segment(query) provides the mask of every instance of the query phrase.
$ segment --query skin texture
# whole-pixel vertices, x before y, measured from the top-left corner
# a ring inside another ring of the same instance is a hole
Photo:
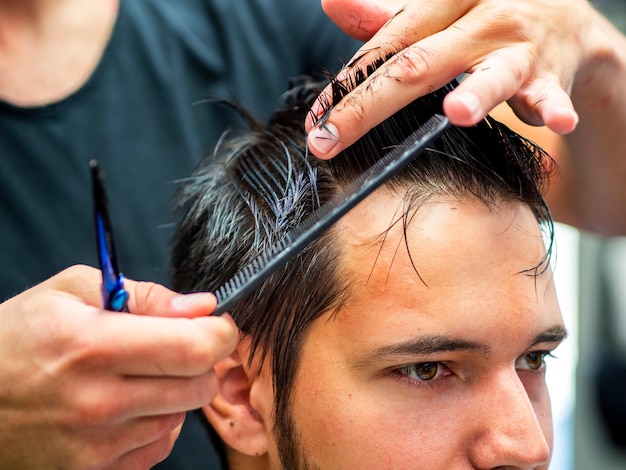
[[[100,271],[86,266],[74,266],[0,305],[0,349],[3,359],[3,374],[0,383],[0,443],[1,449],[0,468],[148,468],[168,455],[180,430],[186,410],[201,406],[213,398],[217,385],[212,365],[233,351],[237,340],[237,329],[229,317],[206,317],[216,306],[215,296],[208,294],[180,295],[154,283],[126,281],[125,286],[130,294],[129,309],[134,314],[117,314],[101,310]],[[28,342],[23,341],[23,332],[27,332]]]
[[[518,118],[510,116],[506,123],[517,129],[521,122],[535,126],[545,125],[548,132],[539,132],[538,143],[551,152],[562,168],[561,176],[554,181],[547,196],[556,220],[582,229],[610,235],[626,235],[626,222],[621,215],[626,211],[626,187],[623,183],[626,172],[626,140],[622,134],[626,122],[626,38],[586,1],[500,0],[429,1],[421,0],[321,0],[324,10],[345,32],[367,42],[342,72],[342,76],[349,77],[357,67],[393,51],[398,53],[338,104],[320,126],[313,128],[313,119],[307,121],[309,147],[319,158],[331,158],[403,106],[465,72],[469,74],[460,87],[446,98],[443,109],[454,124],[466,126],[476,123],[496,106],[506,101]],[[312,109],[319,113],[329,97],[323,96]]]
[[[421,207],[408,225],[406,240],[414,265],[408,256],[401,224],[394,224],[384,239],[380,236],[399,215],[399,199],[388,193],[377,192],[339,221],[337,231],[343,252],[341,260],[353,282],[352,297],[335,316],[327,314],[314,321],[304,342],[291,408],[295,430],[292,434],[307,462],[300,461],[299,468],[357,468],[484,469],[502,467],[514,469],[548,468],[552,442],[550,403],[544,377],[543,355],[557,347],[565,333],[549,268],[537,277],[521,272],[536,265],[545,252],[536,220],[528,208],[512,202],[492,209],[474,200],[433,199]],[[281,469],[272,431],[272,385],[266,369],[253,360],[249,370],[245,339],[234,355],[216,366],[221,391],[205,412],[230,447],[231,468],[256,469]],[[415,371],[429,370],[424,363],[437,364],[431,380],[420,380]]]
[[[79,0],[27,0],[23,1],[0,0],[0,98],[17,106],[40,106],[63,99],[81,87],[89,77],[99,62],[108,41],[117,16],[119,0],[106,0],[99,2],[83,2]]]

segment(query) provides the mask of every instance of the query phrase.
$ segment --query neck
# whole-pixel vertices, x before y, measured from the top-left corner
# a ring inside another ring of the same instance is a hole
[[[56,101],[69,95],[84,83],[97,65],[109,38],[116,19],[120,0],[0,0],[0,98],[17,105],[34,106]]]

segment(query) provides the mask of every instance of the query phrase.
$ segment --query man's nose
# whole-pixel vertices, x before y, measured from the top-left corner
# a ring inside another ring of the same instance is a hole
[[[498,374],[481,388],[478,408],[475,417],[475,432],[470,451],[470,460],[476,469],[530,469],[547,468],[551,452],[551,420],[549,399],[546,391],[534,406],[523,384],[515,370],[508,370]],[[541,422],[546,426],[549,436],[545,435]]]

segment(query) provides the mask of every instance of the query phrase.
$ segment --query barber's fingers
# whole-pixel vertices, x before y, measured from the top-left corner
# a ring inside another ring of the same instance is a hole
[[[71,437],[71,442],[79,442],[83,445],[75,450],[65,460],[65,465],[69,466],[66,462],[73,462],[72,467],[79,468],[125,469],[150,468],[168,456],[180,432],[186,414],[182,412],[167,415],[143,417],[130,420],[106,427],[86,428],[82,430],[80,439]]]
[[[218,381],[213,371],[193,377],[152,377],[130,376],[125,377],[86,375],[82,384],[70,384],[56,398],[61,408],[68,410],[64,419],[70,428],[78,430],[100,429],[104,435],[108,428],[117,426],[130,420],[139,418],[172,415],[201,407],[212,401],[218,389]]]
[[[229,316],[213,317],[202,317],[191,319],[141,316],[101,311],[83,319],[77,318],[77,325],[65,326],[63,349],[69,353],[64,356],[65,362],[59,366],[66,370],[91,370],[97,368],[121,375],[167,376],[178,377],[193,376],[205,373],[217,362],[232,352],[237,344],[238,330]]]
[[[171,452],[176,440],[168,435],[158,440],[142,447],[134,449],[121,457],[111,465],[107,467],[107,470],[128,470],[152,468],[156,464],[163,461]]]
[[[129,293],[129,310],[136,315],[143,315],[177,317],[189,317],[209,315],[214,311],[217,303],[215,296],[210,293],[198,293],[183,295],[177,293],[161,285],[150,282],[141,282],[127,279],[123,282],[125,288]],[[36,288],[43,289],[55,289],[62,295],[72,295],[78,298],[88,305],[102,308],[102,300],[100,286],[102,282],[102,274],[98,269],[82,265],[75,265],[61,272]]]
[[[237,345],[238,331],[229,315],[217,317],[204,315],[191,318],[180,317],[181,312],[205,312],[215,306],[215,298],[208,294],[179,295],[161,286],[149,283],[127,282],[131,298],[136,298],[130,305],[146,315],[109,312],[89,304],[99,305],[95,291],[98,291],[95,270],[84,266],[78,266],[67,270],[1,306],[10,311],[14,309],[29,313],[11,315],[14,321],[24,323],[20,328],[31,330],[30,339],[42,361],[48,362],[58,376],[84,375],[98,371],[126,376],[135,375],[162,377],[191,377],[204,374],[218,361],[230,354]],[[173,318],[168,316],[172,311],[176,312]],[[165,316],[149,316],[153,313]]]
[[[187,410],[197,408],[209,402],[217,391],[217,382],[212,368],[215,363],[232,352],[237,344],[238,330],[229,316],[211,317],[205,315],[215,306],[212,295],[181,296],[160,286],[127,281],[127,286],[134,300],[130,307],[143,315],[109,312],[101,308],[100,290],[101,274],[97,269],[76,265],[0,305],[0,352],[3,359],[0,382],[10,383],[11,387],[0,387],[0,405],[6,418],[2,424],[8,431],[0,436],[1,445],[40,439],[39,454],[29,454],[27,449],[20,455],[1,456],[0,467],[8,461],[31,462],[34,467],[46,462],[60,468],[82,468],[71,464],[91,449],[98,449],[98,443],[126,433],[128,423],[137,419],[180,414]],[[136,456],[146,456],[152,466],[156,453],[163,457],[171,448],[169,435],[153,436],[152,442],[139,442]],[[131,452],[133,446],[120,446],[118,456]],[[154,418],[158,421],[165,419],[162,430],[176,424],[166,418]],[[100,460],[92,460],[88,465],[103,468]],[[178,305],[180,298],[193,298],[190,303]],[[98,439],[90,439],[93,433],[100,435]]]
[[[469,73],[458,88],[447,96],[444,102],[444,111],[453,125],[468,126],[476,124],[500,103],[508,100],[516,113],[523,121],[533,125],[546,125],[553,131],[563,134],[573,131],[579,118],[559,74],[546,71],[539,77],[535,77],[535,64],[532,56],[524,46],[511,46],[501,49],[483,59],[479,56],[482,49],[475,48],[473,54],[465,51],[462,46],[464,42],[457,30],[448,30],[433,35],[398,53],[335,106],[323,124],[309,132],[308,141],[311,149],[319,158],[332,158],[371,129],[415,99],[442,86],[463,72],[468,60],[476,64],[468,68]],[[321,113],[320,102],[328,100],[329,88],[324,91],[327,96],[313,106],[313,113]],[[444,71],[433,77],[432,70]],[[309,116],[308,126],[313,125]]]
[[[387,22],[371,39],[360,48],[349,63],[337,76],[337,80],[351,83],[356,70],[364,70],[377,59],[385,59],[391,54],[397,54],[372,74],[358,87],[334,107],[325,125],[315,129],[313,116],[320,117],[331,102],[330,86],[326,89],[312,107],[312,113],[306,118],[306,128],[310,132],[308,143],[314,154],[321,158],[331,158],[354,142],[372,128],[416,98],[436,89],[453,79],[467,68],[467,45],[466,32],[448,28],[471,8],[475,0],[453,2],[449,0],[426,1],[416,0],[393,5],[393,12],[387,7],[378,11],[377,1],[372,0],[358,3],[347,0],[326,1],[332,17],[344,30],[357,27],[373,33],[372,25],[379,25],[375,18],[378,13]]]
[[[418,1],[410,2],[373,37],[338,76],[339,81],[355,73],[355,68],[395,50],[399,52],[336,105],[320,124],[310,132],[308,142],[313,153],[322,158],[331,158],[362,136],[370,129],[416,98],[436,89],[464,72],[477,75],[446,101],[446,113],[453,123],[467,125],[475,123],[499,103],[508,99],[518,115],[531,124],[545,123],[555,131],[563,133],[571,131],[577,122],[577,117],[567,96],[581,59],[582,47],[573,38],[582,33],[580,25],[586,6],[580,1],[572,11],[573,19],[565,14],[561,4],[554,4],[540,0],[508,1],[484,0],[465,2],[440,1],[426,5]],[[330,101],[327,94],[313,106],[313,115],[319,117],[325,107],[321,102]],[[311,129],[314,120],[309,116],[306,129]]]
[[[129,293],[129,308],[132,314],[145,315],[175,317],[193,317],[210,315],[215,310],[217,303],[216,297],[211,293],[195,293],[183,295],[175,293],[161,285],[149,282],[144,282],[126,281],[125,286]]]
[[[215,298],[212,294],[179,295],[157,284],[126,281],[130,296],[129,308],[145,315],[109,312],[89,305],[101,305],[97,299],[94,269],[77,265],[38,287],[42,292],[41,296],[29,294],[26,302],[33,302],[21,307],[26,311],[42,311],[41,298],[46,295],[45,310],[48,314],[33,334],[33,340],[48,345],[50,357],[58,356],[56,368],[62,374],[96,369],[106,370],[122,375],[179,376],[193,376],[205,373],[218,361],[232,352],[237,344],[238,330],[229,315],[217,317],[205,315],[214,310]]]
[[[514,46],[498,51],[479,64],[461,83],[458,88],[450,93],[444,100],[444,111],[453,124],[461,126],[472,126],[482,119],[494,108],[506,100],[521,120],[529,124],[538,126],[545,125],[555,132],[563,134],[573,131],[578,121],[578,116],[574,109],[572,102],[556,75],[547,73],[539,78],[531,79],[534,65],[528,55]]]
[[[364,81],[334,107],[321,126],[312,127],[311,115],[307,120],[307,126],[310,130],[308,137],[308,143],[313,153],[321,158],[331,158],[353,143],[374,127],[417,98],[437,89],[449,82],[475,63],[482,52],[474,48],[466,49],[467,41],[464,32],[453,28],[434,34],[399,52],[382,65]],[[325,108],[325,101],[328,102],[329,87],[312,107],[312,114],[319,117]],[[338,77],[342,80],[344,75],[353,73],[353,69],[345,69]]]
[[[78,266],[64,272],[47,282],[2,306],[10,311],[13,307],[29,314],[11,315],[16,324],[13,329],[29,330],[31,353],[13,373],[21,374],[36,355],[38,365],[47,364],[48,375],[32,377],[48,377],[48,383],[40,393],[59,394],[68,397],[68,409],[73,409],[72,401],[90,393],[71,394],[67,392],[68,385],[79,384],[93,389],[112,380],[116,387],[134,376],[154,378],[153,386],[144,393],[146,402],[160,404],[152,410],[152,414],[189,409],[206,403],[208,394],[216,392],[216,385],[211,378],[213,365],[231,353],[237,345],[238,330],[229,315],[188,318],[148,315],[156,312],[165,315],[174,310],[184,311],[187,307],[176,306],[180,299],[192,299],[191,310],[205,311],[214,305],[214,296],[197,294],[182,296],[154,284],[128,281],[128,287],[137,312],[145,311],[146,315],[109,312],[88,304],[98,303],[93,285],[98,277],[92,268]],[[168,393],[168,379],[184,378],[203,381],[201,394],[191,387],[189,393]],[[164,388],[165,397],[172,397],[178,408],[172,408],[168,402],[161,403],[160,385]],[[139,399],[131,403],[143,414]],[[8,353],[20,353],[12,348]],[[79,403],[75,408],[84,409]],[[148,399],[151,392],[154,399]],[[145,288],[147,293],[139,292]]]
[[[162,462],[171,453],[175,440],[169,437],[165,437],[161,439],[140,448],[134,449],[121,457],[110,465],[105,467],[104,470],[125,470],[146,469],[151,468],[156,464]]]
[[[523,93],[518,93],[507,101],[520,119],[528,124],[540,126],[542,124],[557,134],[568,134],[575,129],[580,119],[574,108],[570,95],[557,83],[546,81],[541,81],[526,89]]]

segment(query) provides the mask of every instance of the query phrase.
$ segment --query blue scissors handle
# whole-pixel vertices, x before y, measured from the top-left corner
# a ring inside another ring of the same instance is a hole
[[[108,212],[106,195],[97,161],[93,160],[90,163],[92,182],[93,209],[98,257],[103,279],[102,290],[103,308],[118,312],[128,312],[128,302],[129,294],[124,288],[124,275],[119,272],[113,237],[111,224]]]

